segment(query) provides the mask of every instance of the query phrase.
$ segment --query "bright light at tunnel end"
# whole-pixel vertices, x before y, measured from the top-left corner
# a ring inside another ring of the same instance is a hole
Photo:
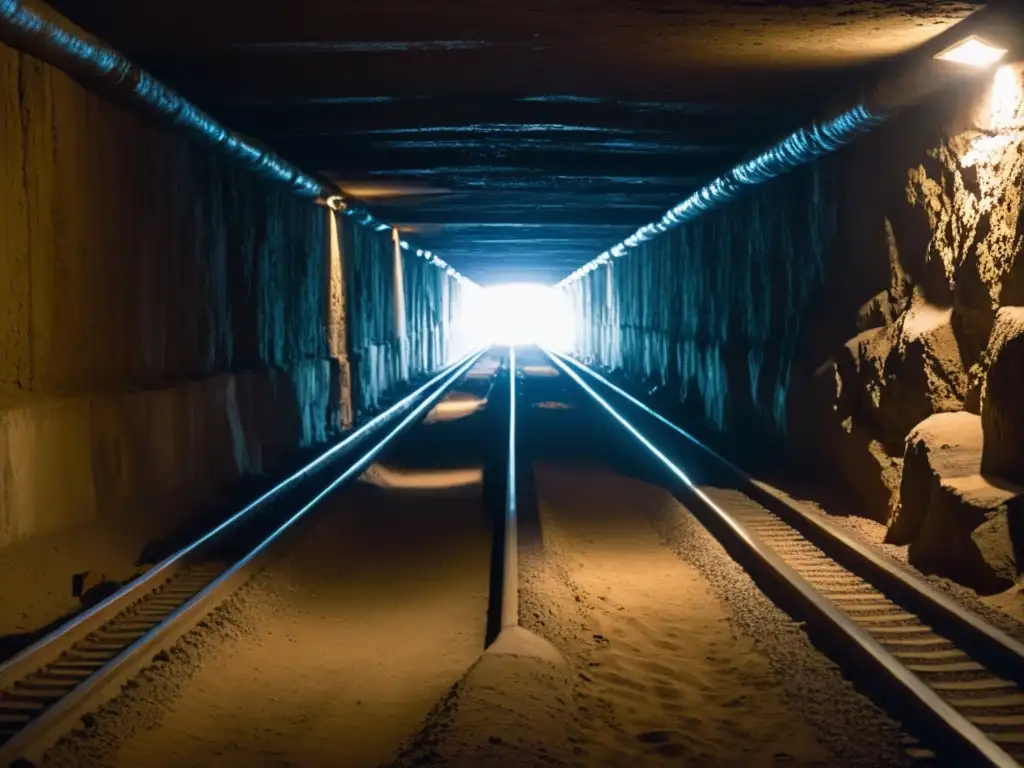
[[[527,283],[511,283],[486,287],[470,295],[463,320],[469,327],[469,331],[481,345],[506,346],[523,346],[538,345],[561,352],[571,351],[575,340],[573,312],[569,297],[553,286]]]
[[[973,35],[960,41],[939,53],[934,58],[981,69],[991,66],[999,61],[1007,54],[1007,50],[994,46],[977,36]]]

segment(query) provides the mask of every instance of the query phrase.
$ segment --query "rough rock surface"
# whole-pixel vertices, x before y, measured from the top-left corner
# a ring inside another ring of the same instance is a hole
[[[872,374],[865,370],[865,364],[871,365],[875,362],[870,356],[876,347],[888,348],[887,333],[884,327],[876,327],[862,332],[844,344],[834,358],[834,364],[836,385],[833,410],[839,417],[844,419],[867,411],[866,403],[864,379]]]
[[[990,365],[982,394],[981,421],[984,431],[984,445],[982,467],[985,472],[1007,478],[1015,482],[1024,483],[1024,307],[1004,307],[999,310],[986,354]]]
[[[208,492],[248,472],[259,472],[300,447],[324,441],[351,417],[350,379],[359,378],[360,410],[372,410],[406,381],[443,364],[459,288],[443,270],[395,249],[391,233],[374,232],[235,166],[171,130],[90,91],[55,68],[0,43],[0,275],[0,528],[0,545],[93,520],[102,525],[136,514],[178,515]],[[405,301],[405,327],[397,328],[390,307],[398,285]],[[347,344],[351,339],[359,366],[350,371]],[[401,282],[395,281],[395,257],[404,265]]]
[[[825,192],[831,179],[825,167],[810,166],[750,190],[733,205],[720,207],[638,247],[630,255],[594,271],[568,288],[577,316],[577,353],[622,373],[641,387],[671,383],[681,400],[701,418],[718,429],[748,429],[758,424],[774,430],[783,430],[789,370],[800,331],[800,317],[812,299],[821,274],[834,203]]]
[[[787,410],[789,436],[795,444],[814,447],[813,454],[803,453],[803,465],[823,466],[836,473],[843,486],[856,491],[854,506],[857,513],[886,524],[893,509],[900,480],[902,457],[888,454],[881,432],[863,416],[866,394],[861,384],[868,349],[875,339],[885,334],[885,328],[871,328],[848,341],[831,359],[811,373],[799,368],[795,371],[791,382]]]
[[[913,426],[934,413],[961,411],[967,391],[967,378],[963,369],[951,322],[952,311],[918,301],[892,325],[872,337],[864,349],[864,361],[859,368],[862,389],[868,396],[861,401],[864,414],[884,435],[890,452],[897,453]]]
[[[947,568],[962,558],[969,577],[1010,570],[997,564],[1008,547],[1000,531],[1014,531],[1003,482],[1024,484],[1024,271],[1024,62],[999,67],[983,87],[955,91],[905,112],[843,150],[815,161],[808,169],[773,180],[589,273],[570,288],[584,331],[576,352],[620,373],[639,387],[657,386],[689,405],[684,414],[759,447],[767,462],[782,430],[794,456],[807,459],[794,471],[816,470],[841,482],[854,501],[849,507],[882,522],[896,509],[893,539],[916,543],[914,555]],[[985,478],[981,478],[980,445],[968,452],[974,465],[962,481],[930,467],[932,445],[908,434],[935,416],[962,411],[983,425]],[[953,542],[970,544],[958,554],[942,549]],[[902,498],[890,498],[902,481]]]
[[[857,315],[857,328],[863,331],[870,329],[884,327],[893,323],[906,308],[904,303],[895,301],[890,290],[886,289],[878,293],[862,306]]]
[[[951,576],[985,591],[997,591],[1011,585],[1016,577],[1016,561],[1010,528],[1024,501],[1024,488],[981,474],[982,431],[980,417],[966,412],[933,415],[917,426],[908,438],[897,512],[885,540],[894,544],[910,544],[910,559],[917,567]]]
[[[96,519],[110,525],[146,510],[163,518],[168,527],[181,522],[191,506],[248,474],[266,472],[291,451],[327,440],[330,370],[328,361],[309,361],[286,371],[271,369],[223,375],[168,388],[115,395],[96,395],[87,397],[19,396],[0,403],[0,549],[12,542]]]
[[[889,522],[897,496],[903,462],[901,458],[889,455],[881,441],[867,427],[848,417],[826,433],[822,448],[832,467],[838,470],[839,478],[847,488],[857,488],[857,503],[852,507],[856,513],[881,522]]]
[[[372,231],[345,219],[342,229],[347,297],[346,301],[350,354],[354,362],[354,397],[357,412],[365,414],[378,408],[400,385],[425,373],[436,370],[452,357],[468,352],[454,338],[453,322],[458,318],[464,286],[422,258],[401,255],[399,280],[396,284],[396,247],[391,234]],[[393,310],[397,283],[402,285],[403,313],[401,319]]]

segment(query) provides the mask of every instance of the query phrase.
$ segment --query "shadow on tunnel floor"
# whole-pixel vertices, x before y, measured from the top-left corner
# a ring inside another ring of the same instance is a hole
[[[652,456],[645,446],[574,381],[553,367],[542,351],[528,349],[519,354],[521,359],[519,393],[519,438],[524,456],[533,461],[584,461],[602,466],[628,477],[664,487],[673,492],[682,491],[680,480]],[[713,485],[720,488],[737,489],[736,480],[700,451],[614,394],[595,386],[596,391],[630,424],[649,440],[697,485]]]
[[[276,462],[269,471],[243,476],[205,502],[191,505],[182,521],[162,536],[150,540],[142,544],[134,561],[135,570],[132,578],[137,578],[154,565],[200,538],[301,469],[352,432],[337,432],[327,443],[296,449]],[[97,571],[66,575],[68,595],[79,600],[74,609],[49,617],[45,624],[21,631],[0,635],[0,663],[6,661],[84,611],[95,605],[132,580],[119,581],[107,578]],[[391,406],[423,384],[426,378],[421,378],[397,390],[382,402],[381,411]],[[486,395],[488,382],[468,381],[461,387],[471,395]],[[376,413],[362,417],[361,423],[368,421]],[[441,429],[438,435],[449,430]]]

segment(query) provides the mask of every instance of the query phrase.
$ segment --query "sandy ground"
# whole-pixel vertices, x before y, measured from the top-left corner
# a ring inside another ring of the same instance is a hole
[[[438,765],[477,768],[508,766],[650,766],[903,765],[898,729],[848,686],[808,644],[800,629],[778,612],[672,497],[661,489],[591,466],[555,464],[537,468],[544,546],[525,541],[521,588],[523,622],[537,637],[514,637],[508,648],[480,656],[486,600],[487,529],[467,495],[443,498],[362,486],[346,515],[324,515],[297,540],[290,553],[132,685],[81,732],[50,753],[46,766],[303,766]]]
[[[558,414],[587,419],[582,410],[529,409],[547,426],[538,444],[560,455],[534,463],[536,481],[523,497],[520,566],[521,629],[507,631],[483,654],[490,571],[491,529],[483,507],[486,479],[469,466],[445,466],[431,455],[432,469],[380,465],[310,520],[281,558],[136,680],[114,701],[48,754],[45,765],[69,768],[264,766],[453,766],[457,768],[516,766],[894,766],[907,764],[902,730],[855,690],[811,644],[800,627],[775,607],[668,491],[616,472],[587,454],[599,444],[548,421]],[[449,417],[474,410],[461,404],[425,430],[452,440]],[[548,390],[536,402],[576,404]]]
[[[403,742],[417,732],[434,706],[477,660],[484,646],[490,575],[491,526],[481,504],[482,474],[479,466],[415,468],[375,464],[359,483],[325,502],[296,532],[282,556],[124,690],[122,695],[89,719],[85,729],[60,742],[46,757],[45,766],[132,768],[247,766],[352,767],[379,765],[395,756]],[[446,422],[479,410],[471,397],[457,391],[433,422]],[[443,427],[420,427],[418,436]]]
[[[572,659],[575,669],[577,757],[586,765],[663,765],[675,760],[683,764],[724,765],[825,764],[827,753],[816,741],[812,729],[783,703],[779,684],[753,639],[734,630],[727,610],[698,571],[664,545],[647,517],[675,500],[659,489],[594,467],[542,465],[536,471],[544,545],[550,562],[530,575],[531,621]]]
[[[114,580],[129,579],[142,569],[135,565],[146,542],[158,535],[157,531],[140,526],[133,528],[128,525],[102,527],[97,523],[13,544],[0,552],[0,582],[4,587],[0,592],[0,654],[6,646],[18,643],[20,636],[36,632],[50,623],[79,609],[80,602],[72,593],[72,575],[86,571],[99,572]]]
[[[783,766],[900,766],[909,764],[902,730],[848,684],[836,668],[811,646],[801,628],[772,605],[688,512],[665,491],[594,464],[555,462],[537,466],[540,528],[524,535],[521,547],[520,594],[523,629],[502,648],[505,634],[438,705],[424,729],[392,765],[485,768],[504,766]]]
[[[932,587],[957,601],[1009,634],[1024,642],[1024,582],[1019,582],[1013,587],[1001,593],[986,596],[944,577],[923,573],[909,563],[908,546],[889,544],[884,541],[887,530],[886,526],[876,521],[850,514],[832,513],[838,507],[824,506],[817,501],[807,498],[807,493],[790,493],[775,487],[776,492],[793,500],[819,515],[825,523],[869,546],[911,575],[927,583]]]
[[[475,491],[447,494],[388,491],[362,486],[324,509],[280,561],[249,587],[241,613],[230,620],[244,628],[240,635],[224,637],[196,659],[187,679],[170,691],[157,686],[152,700],[135,701],[133,706],[102,713],[87,733],[57,748],[46,764],[66,766],[372,766],[389,759],[406,736],[413,734],[435,704],[476,659],[483,647],[488,588],[490,534]]]
[[[100,599],[118,586],[145,571],[148,567],[211,528],[323,450],[314,448],[297,452],[282,462],[274,477],[254,475],[244,478],[234,486],[201,501],[182,496],[182,512],[173,519],[143,514],[128,519],[92,521],[61,531],[15,543],[0,550],[0,634],[0,660],[5,659],[81,610],[91,600]],[[88,572],[84,586],[94,588],[86,597],[86,604],[73,594],[73,577]]]
[[[83,603],[71,592],[74,574],[89,572],[87,585],[108,582],[111,588],[131,579],[177,547],[163,544],[173,540],[182,546],[232,513],[273,485],[274,478],[250,476],[190,513],[181,515],[173,527],[166,520],[141,515],[113,523],[109,520],[96,520],[65,530],[13,544],[0,550],[0,635],[0,662],[83,609]],[[474,368],[467,380],[466,389],[480,391],[454,391],[429,413],[427,423],[453,422],[474,414],[486,407],[487,384],[500,360],[486,355]],[[284,460],[274,474],[278,481],[319,454],[325,448],[310,448]],[[466,483],[479,483],[479,472],[467,469]],[[181,502],[186,507],[195,506],[195,499]]]

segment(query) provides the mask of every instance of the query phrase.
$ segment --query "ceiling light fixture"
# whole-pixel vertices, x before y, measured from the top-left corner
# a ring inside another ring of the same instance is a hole
[[[960,41],[936,55],[936,59],[979,68],[987,68],[1000,60],[1006,55],[1007,50],[992,45],[976,35],[972,35]]]

